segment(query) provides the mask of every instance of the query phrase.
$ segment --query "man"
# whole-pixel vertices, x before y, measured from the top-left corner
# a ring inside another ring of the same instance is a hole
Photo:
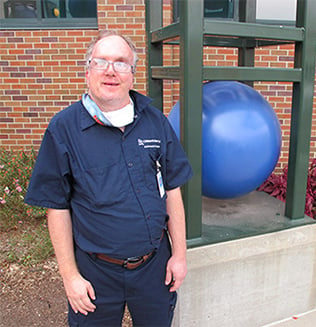
[[[56,114],[46,130],[33,172],[26,199],[27,203],[48,208],[48,226],[70,307],[68,318],[70,326],[120,326],[125,306],[127,303],[135,326],[170,326],[176,301],[176,292],[186,276],[186,255],[185,220],[180,188],[192,175],[191,167],[166,117],[157,109],[150,105],[150,99],[132,90],[134,73],[137,59],[136,49],[130,40],[112,31],[103,31],[88,49],[86,79],[89,92],[81,100]],[[172,244],[172,256],[169,241],[168,233]]]

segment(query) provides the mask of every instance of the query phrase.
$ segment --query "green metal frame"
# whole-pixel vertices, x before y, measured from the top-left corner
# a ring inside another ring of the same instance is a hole
[[[35,18],[34,19],[22,18],[9,18],[7,19],[0,19],[0,30],[17,30],[52,29],[98,29],[98,23],[97,18],[47,18],[39,20]]]
[[[254,23],[254,11],[255,0],[240,0],[240,11],[239,16],[243,22],[206,19],[203,16],[203,0],[185,0],[179,1],[180,18],[178,22],[166,26],[162,25],[163,9],[163,0],[146,0],[146,28],[148,51],[148,93],[162,109],[163,100],[163,79],[180,80],[181,140],[195,172],[193,179],[185,186],[183,192],[187,218],[187,238],[191,240],[200,238],[202,234],[201,155],[202,95],[202,82],[206,80],[234,80],[251,82],[256,81],[284,81],[293,82],[292,114],[289,157],[287,194],[285,209],[285,215],[291,219],[304,218],[304,213],[308,168],[315,75],[316,45],[316,0],[297,0],[297,15],[296,26],[276,26]],[[254,48],[261,46],[285,43],[295,44],[295,67],[287,69],[273,68],[253,68],[254,58]],[[203,49],[205,45],[238,47],[239,51],[238,61],[239,67],[213,67],[203,66]],[[162,51],[164,43],[169,44],[180,44],[180,67],[167,67],[162,65]]]

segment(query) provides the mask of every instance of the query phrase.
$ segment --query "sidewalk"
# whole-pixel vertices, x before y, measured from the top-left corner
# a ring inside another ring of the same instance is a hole
[[[277,322],[263,326],[261,327],[315,327],[316,325],[316,309],[302,314],[297,315],[293,315],[293,317]]]

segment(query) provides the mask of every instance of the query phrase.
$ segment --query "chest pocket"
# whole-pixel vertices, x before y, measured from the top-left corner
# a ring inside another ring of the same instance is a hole
[[[83,176],[82,180],[86,184],[81,186],[86,188],[86,193],[91,202],[97,206],[104,205],[109,206],[122,201],[125,199],[126,191],[124,185],[124,180],[127,180],[122,175],[125,170],[123,169],[121,160],[120,160],[105,163],[103,166],[93,168],[82,171]]]

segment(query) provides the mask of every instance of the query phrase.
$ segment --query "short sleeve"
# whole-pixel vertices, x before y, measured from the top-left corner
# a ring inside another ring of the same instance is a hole
[[[165,126],[167,137],[167,145],[166,168],[166,173],[165,186],[166,190],[170,190],[175,188],[181,186],[191,179],[193,172],[190,164],[182,146],[175,133],[168,120],[165,121],[166,126]]]
[[[28,204],[42,207],[60,209],[68,209],[69,205],[71,190],[71,185],[70,181],[71,177],[70,172],[69,158],[65,146],[56,140],[53,134],[47,129],[44,135],[43,139],[31,177],[25,200]]]

